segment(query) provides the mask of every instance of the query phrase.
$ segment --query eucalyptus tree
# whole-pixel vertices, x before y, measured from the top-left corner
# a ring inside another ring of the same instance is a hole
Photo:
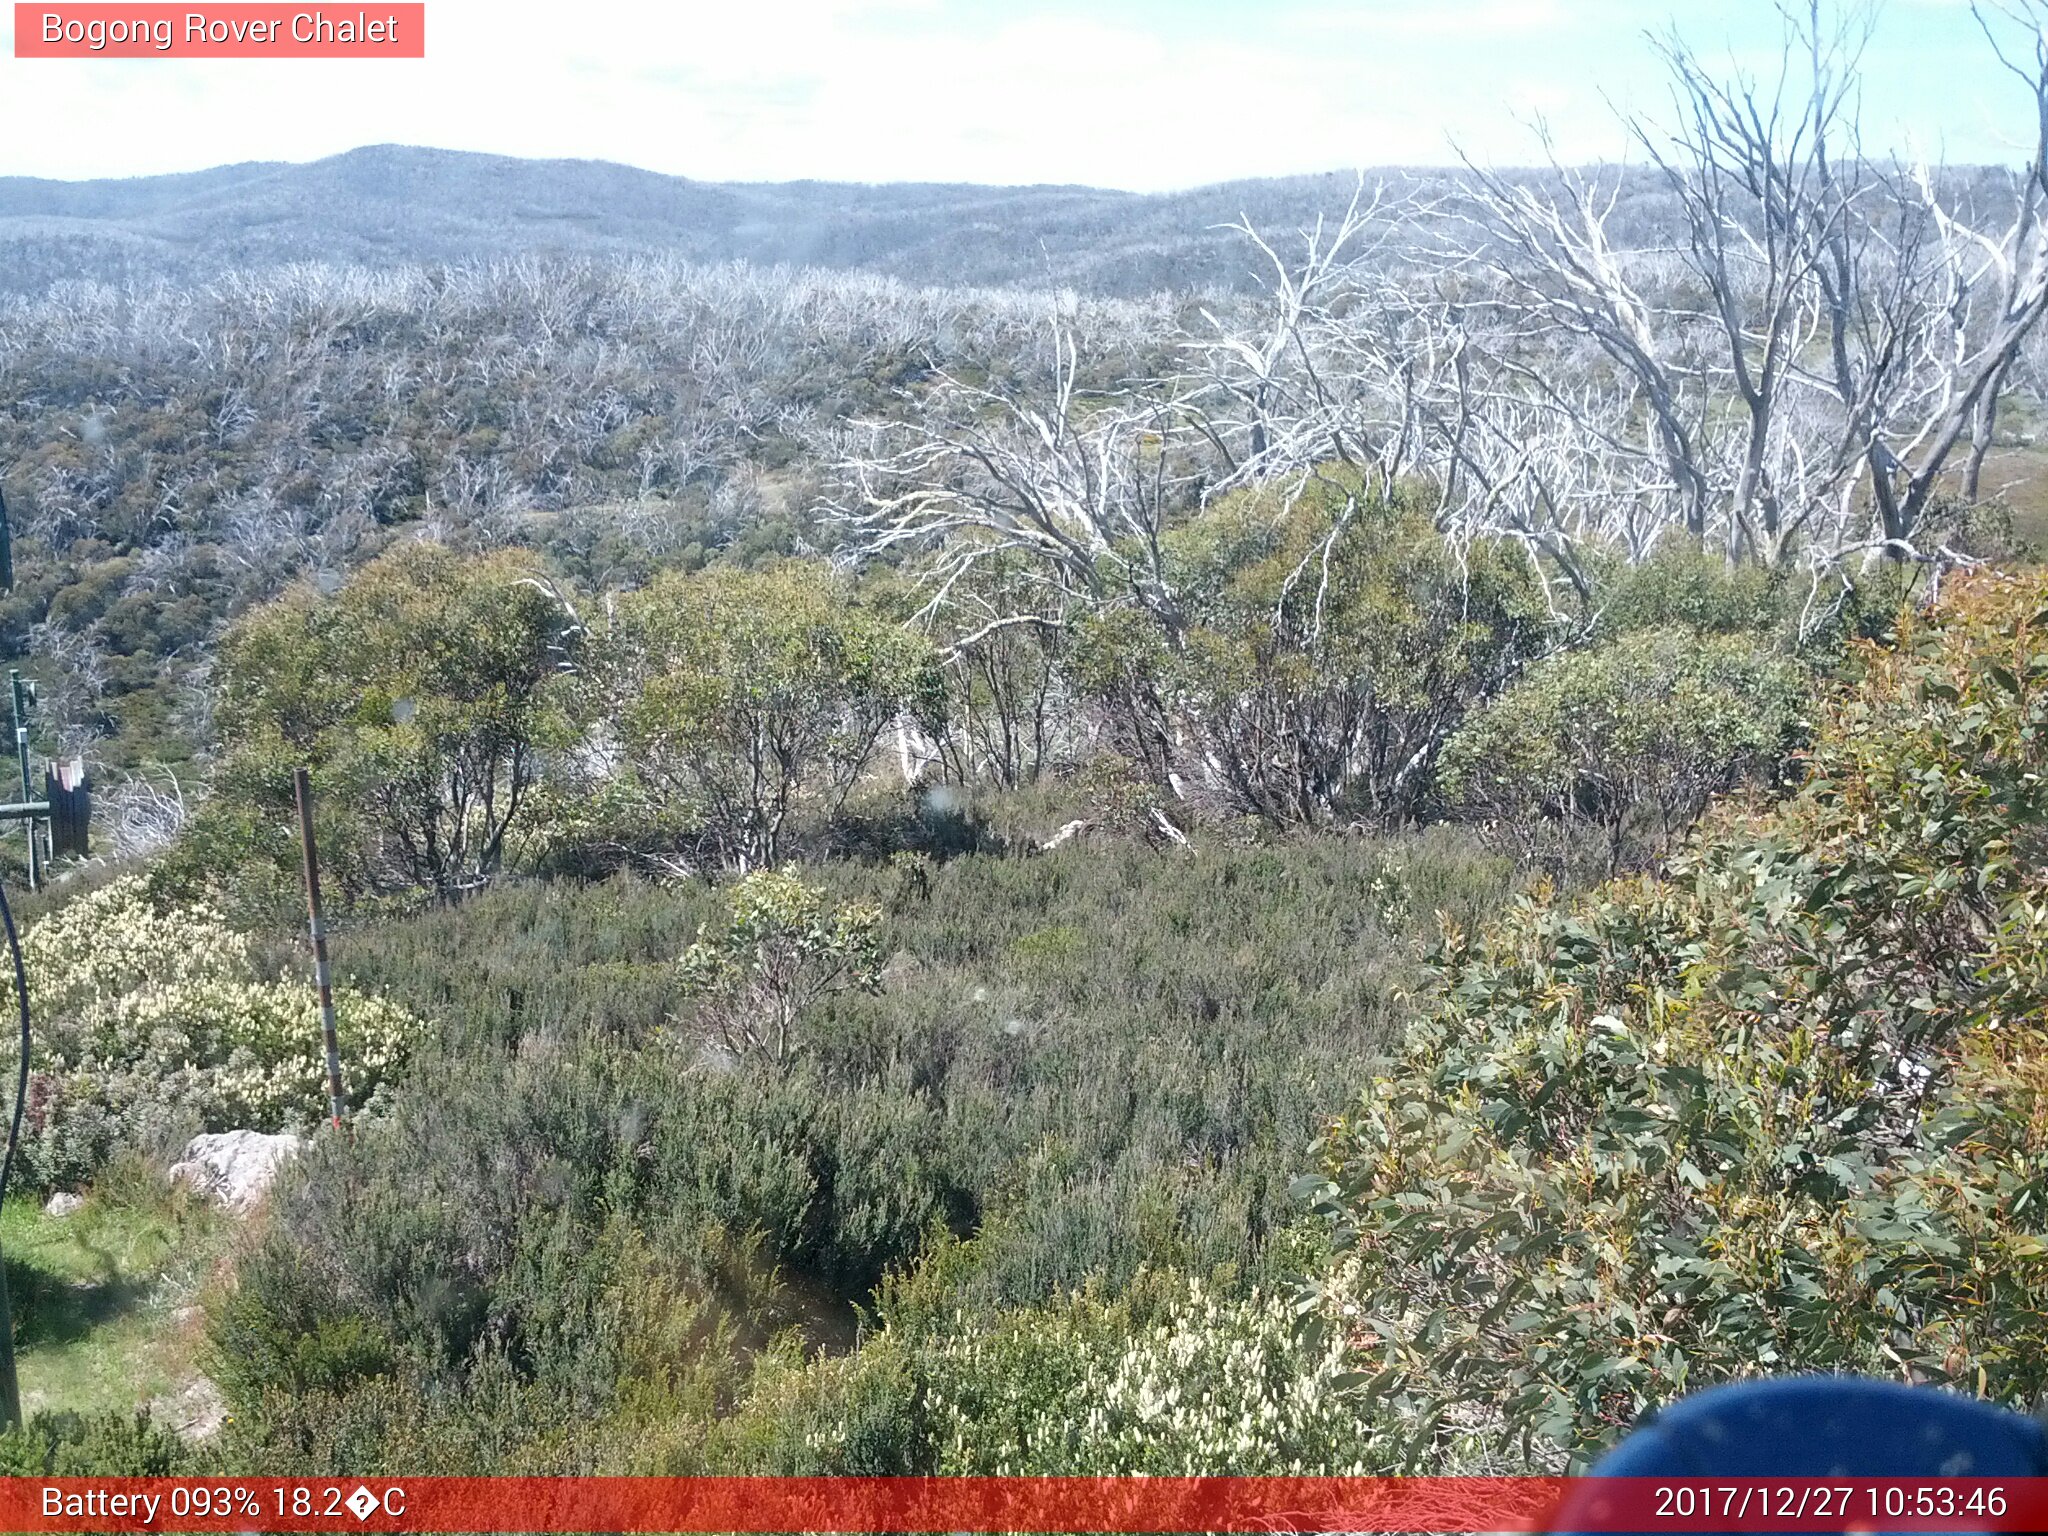
[[[531,809],[546,750],[562,742],[562,722],[547,682],[564,667],[575,640],[573,620],[523,554],[463,555],[438,545],[415,541],[398,547],[338,585],[305,580],[237,621],[221,643],[218,721],[225,750],[219,799],[224,816],[252,819],[245,831],[288,862],[292,769],[310,763],[328,825],[344,829],[322,848],[347,884],[370,893],[424,892],[447,901],[489,882],[503,868],[511,838]],[[232,844],[234,830],[223,825],[223,847]]]
[[[586,675],[586,758],[610,764],[627,778],[658,822],[673,830],[674,850],[688,867],[770,868],[786,856],[800,821],[827,819],[838,811],[868,768],[883,732],[905,715],[936,731],[945,708],[937,658],[929,644],[887,617],[856,607],[832,573],[817,565],[791,562],[760,571],[663,572],[642,589],[617,597],[607,622],[591,636]]]

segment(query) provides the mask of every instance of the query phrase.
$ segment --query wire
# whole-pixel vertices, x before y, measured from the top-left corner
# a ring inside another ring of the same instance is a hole
[[[0,884],[0,917],[11,952],[20,1022],[21,1042],[16,1095],[4,1156],[0,1161],[0,1202],[4,1200],[23,1120],[30,1065],[31,1032],[27,981],[22,950],[14,917],[6,897],[4,884]]]

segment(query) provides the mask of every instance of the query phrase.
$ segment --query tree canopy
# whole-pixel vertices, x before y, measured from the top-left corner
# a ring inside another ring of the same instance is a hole
[[[857,607],[839,581],[815,565],[786,562],[760,571],[719,569],[696,574],[664,573],[643,589],[619,596],[609,628],[592,640],[592,725],[599,750],[615,756],[652,803],[679,818],[684,838],[709,862],[755,868],[773,864],[785,851],[795,817],[835,812],[859,779],[882,732],[903,715],[937,726],[945,708],[938,656],[925,641],[890,618]]]
[[[357,834],[329,844],[347,876],[374,891],[420,888],[446,899],[494,874],[537,782],[544,748],[560,739],[560,719],[546,685],[568,659],[573,622],[526,555],[469,556],[429,543],[411,543],[371,563],[331,593],[307,581],[238,621],[222,642],[219,724],[229,759],[223,775],[232,803],[263,810],[272,831],[291,802],[291,769],[310,764],[327,814],[347,819]]]

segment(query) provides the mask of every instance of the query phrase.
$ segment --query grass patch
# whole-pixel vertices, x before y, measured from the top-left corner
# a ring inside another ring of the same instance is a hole
[[[0,1212],[0,1246],[13,1307],[18,1369],[25,1412],[125,1412],[154,1403],[167,1421],[178,1417],[177,1401],[200,1381],[196,1360],[205,1338],[196,1298],[225,1247],[230,1222],[208,1203],[162,1187],[155,1173],[137,1168],[107,1177],[78,1210],[66,1216],[50,1216],[33,1197],[10,1198]]]

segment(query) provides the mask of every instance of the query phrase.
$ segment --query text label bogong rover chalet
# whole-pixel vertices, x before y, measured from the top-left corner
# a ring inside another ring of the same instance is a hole
[[[424,58],[425,4],[379,4],[364,8],[260,3],[193,5],[95,3],[85,4],[14,4],[15,56],[86,58],[306,58],[311,57]]]

